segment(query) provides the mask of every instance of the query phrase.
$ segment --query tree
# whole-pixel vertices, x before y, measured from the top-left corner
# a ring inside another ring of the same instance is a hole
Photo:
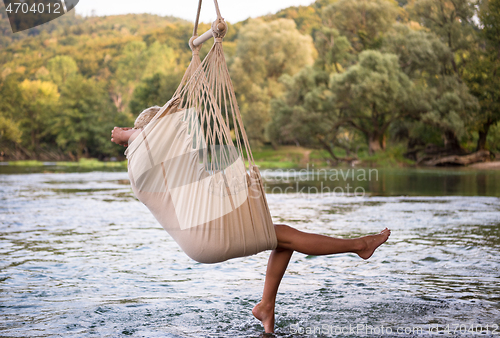
[[[474,41],[474,26],[473,22],[475,1],[463,0],[412,0],[408,6],[408,10],[413,18],[423,26],[428,28],[440,37],[453,54],[450,60],[452,66],[453,72],[460,76],[461,75],[462,67],[466,61],[466,51],[470,49],[471,45]]]
[[[22,100],[22,104],[18,108],[18,112],[21,117],[19,121],[23,134],[30,135],[29,148],[34,151],[36,157],[41,138],[49,135],[48,128],[50,121],[54,114],[58,110],[59,104],[59,99],[60,95],[57,86],[51,82],[37,80],[35,81],[24,80],[20,85]]]
[[[498,59],[500,59],[500,0],[482,0],[480,8],[479,17],[483,25],[483,29],[482,33],[484,37],[488,42],[490,48],[494,51],[496,51]]]
[[[393,54],[384,54],[377,51],[363,51],[359,57],[359,63],[349,68],[345,73],[333,75],[330,86],[334,96],[335,105],[349,125],[358,130],[364,135],[371,154],[384,148],[384,136],[391,123],[401,118],[410,111],[408,104],[413,88],[411,81],[400,69],[397,56]]]
[[[463,77],[466,82],[471,93],[478,99],[479,105],[479,112],[471,122],[471,126],[478,131],[478,139],[476,149],[479,151],[487,148],[486,143],[487,138],[490,128],[500,121],[500,63],[494,54],[486,53],[477,50],[471,57],[471,61],[464,73]]]
[[[446,68],[453,57],[453,55],[448,46],[443,43],[435,33],[428,32],[423,29],[416,30],[412,29],[407,25],[397,23],[387,33],[382,44],[381,51],[383,52],[397,54],[400,68],[413,80],[418,81],[425,78],[438,76],[447,73]]]
[[[114,66],[116,69],[115,76],[111,83],[111,96],[115,105],[119,112],[124,112],[129,103],[136,86],[141,80],[152,76],[156,73],[164,74],[168,74],[175,71],[176,63],[175,55],[172,49],[165,45],[155,42],[148,47],[144,41],[132,41],[125,46],[122,55],[115,61]]]
[[[5,117],[10,119],[14,119],[19,116],[19,105],[22,104],[22,100],[23,98],[21,90],[19,86],[20,79],[19,74],[11,74],[4,78],[0,76],[0,114]]]
[[[345,36],[341,36],[336,28],[321,27],[315,34],[315,45],[318,52],[318,56],[315,62],[315,66],[330,73],[334,71],[339,73],[352,62],[355,57],[352,52],[352,48],[350,42]]]
[[[413,108],[409,117],[416,122],[420,121],[426,124],[414,123],[413,130],[409,130],[409,144],[415,144],[425,140],[424,135],[434,135],[432,131],[426,130],[425,125],[429,128],[436,129],[441,132],[446,152],[452,153],[464,153],[459,139],[466,135],[466,126],[472,125],[477,107],[477,101],[470,93],[467,87],[453,70],[452,64],[453,54],[448,46],[434,33],[421,30],[412,30],[407,25],[394,25],[393,30],[386,35],[382,50],[398,55],[399,64],[401,68],[409,77],[413,81],[415,88],[414,94],[410,99]]]
[[[322,16],[324,26],[337,29],[341,35],[346,36],[349,40],[355,51],[360,52],[367,49],[374,49],[380,46],[383,34],[391,28],[401,10],[396,1],[392,0],[338,0],[323,9]]]
[[[499,108],[497,103],[500,95],[498,87],[498,62],[500,54],[499,39],[500,27],[499,23],[500,13],[498,0],[489,1],[445,0],[415,0],[411,3],[410,10],[413,17],[437,34],[447,45],[453,54],[450,60],[452,72],[456,74],[458,83],[465,81],[471,92],[479,102],[479,110],[476,102],[475,108],[467,112],[465,121],[470,131],[477,131],[479,135],[477,146],[478,150],[485,149],[488,131],[500,118]],[[465,101],[469,101],[468,96],[460,98]],[[479,2],[479,14],[476,9]],[[481,24],[477,24],[478,17]]]
[[[66,85],[61,90],[61,104],[62,108],[53,118],[53,123],[50,129],[53,134],[57,135],[56,140],[58,146],[70,153],[70,158],[74,152],[77,158],[92,156],[100,157],[99,154],[110,154],[114,152],[109,141],[109,133],[117,119],[116,111],[105,89],[104,83],[97,82],[91,79],[85,79],[81,76],[76,76],[68,81]]]
[[[281,18],[294,20],[297,26],[297,29],[302,33],[311,35],[322,26],[320,12],[321,12],[320,7],[314,5],[318,3],[314,3],[310,6],[294,6],[283,9],[277,12],[276,14],[267,16],[274,20]]]
[[[19,121],[20,110],[19,107],[23,105],[23,99],[21,91],[19,87],[17,76],[13,74],[8,76],[5,78],[0,77],[0,152],[1,152],[0,156],[3,156],[11,150],[12,146],[18,146],[21,144],[23,136]]]
[[[313,64],[314,49],[311,37],[301,34],[297,31],[294,21],[285,19],[281,19],[269,22],[265,22],[261,20],[250,20],[248,24],[240,30],[238,38],[239,41],[234,59],[230,69],[238,101],[247,131],[248,137],[254,142],[261,143],[268,140],[264,132],[271,119],[270,106],[271,99],[280,96],[283,91],[283,87],[278,80],[284,74],[293,75],[305,66]]]
[[[480,107],[479,112],[474,120],[474,126],[478,133],[477,151],[486,149],[486,142],[490,128],[500,121],[500,11],[500,0],[484,0],[481,4],[479,14],[479,18],[482,24],[482,28],[479,33],[480,42],[477,48],[471,51],[463,76],[472,94],[478,99]]]
[[[459,81],[455,75],[440,77],[431,89],[424,91],[424,97],[429,104],[429,108],[421,117],[422,121],[428,124],[438,127],[443,132],[444,144],[445,148],[448,152],[455,153],[464,153],[459,140],[461,137],[465,136],[466,130],[466,125],[473,122],[472,118],[478,107],[476,98],[470,94],[468,88],[464,83]]]
[[[172,96],[177,88],[182,78],[182,74],[177,72],[168,74],[157,73],[152,76],[142,80],[135,89],[130,104],[130,110],[134,116],[137,116],[140,112],[148,107],[155,105],[163,106]]]
[[[336,162],[338,159],[334,152],[334,148],[338,143],[337,138],[339,129],[342,125],[342,121],[333,105],[331,92],[329,88],[329,76],[326,72],[307,66],[294,76],[284,75],[281,80],[287,90],[283,96],[272,101],[272,108],[274,112],[269,129],[269,134],[273,143],[279,143],[283,144],[290,143],[312,147],[325,149]]]
[[[69,80],[78,74],[78,67],[74,59],[69,56],[63,55],[59,55],[61,56],[56,56],[48,60],[47,65],[47,69],[49,72],[48,79],[60,87],[65,85],[68,80]],[[39,73],[43,74],[43,68]]]
[[[21,142],[21,138],[22,134],[17,123],[11,119],[4,116],[0,115],[0,145],[4,146],[9,143],[17,144]]]

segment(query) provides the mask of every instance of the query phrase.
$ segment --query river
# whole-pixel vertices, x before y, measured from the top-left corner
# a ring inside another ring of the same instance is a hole
[[[388,242],[379,248],[371,259],[364,261],[352,254],[316,257],[295,253],[279,290],[276,313],[276,337],[359,337],[500,336],[500,171],[397,169],[378,170],[364,181],[359,168],[354,172],[330,172],[326,176],[313,170],[306,172],[262,171],[268,192],[268,202],[274,220],[306,231],[347,238],[391,228],[392,234]],[[66,172],[62,167],[18,168],[2,166],[0,174],[0,337],[262,337],[263,327],[251,316],[251,309],[260,300],[269,252],[212,265],[199,264],[189,259],[133,195],[125,172]]]

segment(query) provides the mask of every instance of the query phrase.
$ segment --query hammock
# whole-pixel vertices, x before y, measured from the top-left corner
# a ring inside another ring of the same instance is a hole
[[[222,40],[227,30],[227,26],[219,11],[217,0],[214,0],[217,14],[217,19],[210,30],[198,38],[197,29],[201,5],[200,0],[193,35],[189,42],[193,55],[191,62],[172,99],[165,104],[152,120],[129,145],[125,153],[128,160],[128,172],[133,191],[139,200],[146,205],[158,221],[190,258],[202,263],[215,263],[238,257],[248,256],[262,251],[276,248],[277,240],[258,168],[255,164],[244,128],[222,48]],[[202,42],[207,40],[212,35],[216,40],[202,63],[198,53]]]

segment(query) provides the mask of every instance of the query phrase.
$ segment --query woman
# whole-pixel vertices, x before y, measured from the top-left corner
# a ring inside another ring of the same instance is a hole
[[[274,324],[275,318],[274,314],[276,297],[280,283],[293,253],[295,251],[308,255],[326,255],[342,253],[354,253],[365,260],[371,257],[375,250],[389,238],[390,234],[390,230],[386,228],[378,234],[365,236],[352,239],[343,239],[303,232],[283,224],[275,224],[274,228],[277,240],[277,247],[271,252],[267,268],[262,300],[253,308],[252,312],[255,317],[262,322],[266,333],[270,333],[274,332]],[[144,122],[144,114],[139,115],[138,121],[142,121],[139,126],[136,120],[136,128],[123,128],[115,127],[111,133],[112,136],[111,141],[120,145],[127,146],[140,132],[140,128],[147,124],[147,120],[157,112],[161,107],[151,107],[142,112],[147,114],[146,122]]]

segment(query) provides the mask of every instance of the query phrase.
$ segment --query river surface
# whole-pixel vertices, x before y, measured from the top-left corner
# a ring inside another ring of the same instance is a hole
[[[346,238],[377,232],[388,226],[393,231],[390,239],[366,262],[351,254],[317,257],[295,253],[279,290],[276,313],[276,337],[500,337],[500,172],[481,172],[462,170],[380,170],[378,178],[364,181],[358,177],[304,179],[305,173],[265,171],[269,206],[275,221],[288,224],[301,230]],[[189,259],[133,195],[125,172],[62,173],[53,168],[47,173],[17,169],[4,167],[0,180],[0,337],[262,337],[263,327],[251,316],[251,309],[260,300],[269,252],[212,265],[199,264]],[[323,186],[331,188],[330,192],[299,189]],[[359,190],[347,192],[346,183]]]

